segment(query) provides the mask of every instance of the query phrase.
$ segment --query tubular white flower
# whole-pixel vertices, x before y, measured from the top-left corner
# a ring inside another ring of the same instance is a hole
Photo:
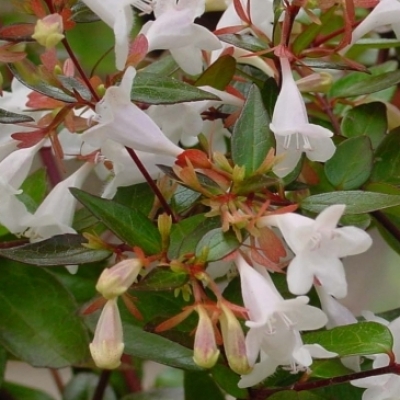
[[[0,191],[2,195],[0,205],[0,224],[4,225],[11,233],[19,233],[26,228],[25,219],[30,215],[25,206],[15,195],[23,193],[20,187],[30,172],[34,157],[44,143],[44,139],[33,147],[15,150],[3,159],[0,163]]]
[[[313,284],[314,276],[329,294],[341,299],[347,295],[347,284],[344,269],[340,258],[361,253],[367,250],[372,245],[372,239],[366,232],[358,228],[349,226],[340,228],[335,228],[345,209],[345,205],[334,205],[327,208],[319,214],[315,220],[295,213],[290,213],[265,217],[261,217],[258,222],[259,227],[270,225],[277,226],[280,230],[287,243],[295,254],[288,267],[287,278],[289,289],[292,293],[298,295],[307,293]]]
[[[302,296],[295,299],[285,300],[276,289],[269,275],[265,270],[260,268],[256,271],[239,255],[236,260],[241,280],[241,290],[244,304],[248,311],[250,320],[245,323],[250,329],[247,334],[246,339],[247,354],[250,366],[254,365],[260,353],[262,369],[257,365],[249,375],[244,375],[239,383],[239,387],[246,387],[259,382],[274,372],[278,365],[290,366],[293,371],[309,366],[312,362],[312,357],[318,357],[323,358],[336,356],[336,354],[329,352],[317,345],[303,345],[299,331],[318,329],[326,324],[327,318],[323,312],[317,308],[307,305],[308,297]]]
[[[83,183],[93,168],[93,164],[89,163],[85,163],[82,167],[66,179],[56,185],[33,215],[29,215],[24,222],[30,228],[23,235],[30,237],[33,241],[46,239],[58,234],[71,233],[77,232],[71,227],[77,202],[69,191],[69,187],[81,187]]]
[[[95,363],[99,368],[108,369],[112,369],[117,368],[120,364],[120,359],[122,355],[124,347],[123,338],[123,330],[119,311],[116,298],[112,300],[108,300],[103,309],[97,324],[94,337],[92,342],[89,346],[92,357]]]
[[[380,0],[379,2],[366,18],[356,27],[352,33],[352,38],[351,43],[340,51],[340,54],[344,54],[361,38],[368,33],[376,29],[386,25],[391,25],[391,27],[395,33],[397,38],[400,38],[400,2],[397,0]]]
[[[157,1],[154,7],[155,21],[150,21],[145,24],[140,32],[146,36],[148,43],[148,51],[159,49],[166,49],[170,50],[171,54],[182,69],[189,74],[196,75],[202,73],[202,57],[201,50],[206,50],[210,51],[222,48],[219,39],[206,28],[194,23],[194,19],[204,14],[205,0],[170,0]]]
[[[135,3],[134,0],[83,0],[83,2],[109,26],[114,30],[115,40],[116,68],[120,70],[124,70],[129,51],[129,37],[133,24],[133,12],[131,5]]]
[[[309,123],[307,112],[302,96],[294,80],[288,59],[286,58],[280,58],[282,73],[282,86],[275,106],[270,129],[274,132],[276,140],[276,156],[284,155],[283,159],[275,166],[274,171],[279,177],[283,177],[290,173],[295,167],[300,159],[302,153],[305,152],[308,158],[313,161],[326,161],[331,158],[335,151],[335,147],[330,137],[334,135],[331,131],[321,126]]]
[[[107,139],[113,140],[133,149],[151,153],[168,155],[175,157],[181,153],[183,150],[171,142],[163,133],[150,117],[131,102],[130,97],[131,88],[137,71],[132,67],[128,67],[119,86],[112,86],[107,89],[104,97],[96,106],[96,111],[97,115],[93,119],[99,123],[93,127],[88,129],[82,136],[83,140],[93,146],[100,148]]]

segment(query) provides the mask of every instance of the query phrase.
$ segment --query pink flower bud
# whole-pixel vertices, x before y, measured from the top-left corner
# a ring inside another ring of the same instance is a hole
[[[217,360],[219,355],[219,351],[216,344],[213,325],[211,320],[207,312],[203,306],[199,305],[195,307],[199,316],[199,320],[196,331],[195,337],[194,350],[194,354],[193,358],[196,364],[202,367],[207,368],[212,368],[215,364]]]
[[[115,299],[107,301],[103,309],[97,324],[94,337],[92,342],[89,346],[92,357],[97,367],[104,369],[112,369],[117,368],[120,364],[120,359],[124,349],[122,325],[118,307]]]
[[[40,44],[48,49],[55,47],[64,37],[63,32],[63,21],[61,15],[55,13],[38,20],[35,27],[34,33],[31,37],[34,39]]]
[[[109,300],[112,300],[126,292],[129,287],[134,283],[142,267],[142,262],[138,259],[134,258],[121,261],[112,267],[104,269],[97,282],[96,289],[103,297]]]
[[[227,306],[220,302],[219,306],[222,312],[219,319],[220,323],[226,356],[230,367],[233,371],[240,375],[247,374],[252,370],[248,362],[246,352],[245,337],[241,326],[235,315],[233,313]]]

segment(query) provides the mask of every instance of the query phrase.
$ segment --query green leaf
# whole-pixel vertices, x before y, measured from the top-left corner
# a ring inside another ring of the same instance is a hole
[[[187,218],[172,226],[170,238],[170,246],[168,250],[168,259],[176,259],[183,255],[191,253],[195,253],[198,244],[205,234],[211,230],[220,226],[220,218],[206,218],[203,213]]]
[[[147,66],[141,70],[142,72],[149,73],[162,76],[167,76],[172,74],[178,70],[179,66],[171,55],[166,55],[158,59]]]
[[[325,193],[307,197],[300,204],[301,208],[310,212],[319,213],[329,206],[336,204],[343,204],[347,206],[344,213],[346,215],[367,213],[386,208],[400,205],[400,195],[390,195],[378,193],[362,191],[339,191],[337,192]]]
[[[269,129],[270,119],[263,104],[263,101],[259,90],[254,84],[249,92],[245,103],[241,113],[234,127],[231,140],[232,148],[232,158],[235,164],[245,167],[245,175],[250,176],[259,168],[265,159],[269,150],[275,146],[273,134]]]
[[[357,355],[368,355],[384,353],[388,353],[392,350],[393,344],[393,337],[388,327],[376,322],[359,322],[359,323],[336,327],[330,330],[324,331],[312,332],[302,335],[303,342],[306,344],[319,344],[329,351],[337,353],[341,357]]]
[[[353,82],[345,86],[341,86],[340,88],[336,87],[332,94],[331,92],[332,97],[351,97],[363,95],[378,92],[397,85],[400,81],[400,69],[395,71],[391,71],[374,76],[367,75],[365,78],[359,78]]]
[[[218,36],[219,39],[224,42],[243,49],[248,50],[252,52],[259,52],[267,49],[267,46],[260,40],[252,35],[248,34],[244,35],[236,34],[223,34]]]
[[[154,389],[143,392],[128,395],[123,397],[121,400],[184,400],[184,394],[182,388],[162,388],[160,389]]]
[[[337,359],[315,360],[313,362],[311,372],[311,377],[325,379],[333,377],[346,375],[355,372],[345,367],[341,361],[342,360],[335,358]]]
[[[15,247],[0,249],[0,255],[11,260],[22,262],[27,264],[43,266],[52,266],[74,264],[85,264],[104,260],[110,256],[112,252],[105,250],[99,250],[86,248],[82,244],[88,242],[85,238],[79,235],[69,234],[55,236],[49,239],[38,242],[30,243]]]
[[[31,66],[27,60],[23,60],[23,61],[11,64],[7,64],[12,73],[14,77],[20,81],[24,85],[30,89],[34,91],[38,92],[44,95],[57,100],[68,103],[75,103],[76,99],[72,96],[68,94],[62,89],[59,87],[52,85],[47,82],[36,73],[36,68]]]
[[[161,76],[152,73],[138,72],[133,83],[131,94],[131,99],[134,101],[150,104],[173,104],[185,102],[208,100],[220,100],[217,96],[202,90],[196,87],[175,79]]]
[[[171,205],[174,211],[178,214],[180,214],[188,210],[192,206],[194,205],[196,201],[200,198],[201,194],[179,184],[171,200]]]
[[[196,250],[196,256],[199,257],[206,252],[207,256],[206,262],[210,262],[220,260],[234,251],[241,245],[233,231],[226,232],[222,232],[222,228],[216,228],[206,233],[198,243]]]
[[[0,284],[0,299],[2,306],[0,310],[0,343],[15,356],[34,366],[40,367],[59,368],[81,363],[87,359],[89,342],[86,328],[77,313],[77,305],[71,295],[53,275],[43,269],[33,269],[29,266],[15,262],[3,260]]]
[[[148,255],[155,254],[161,252],[161,237],[158,230],[148,218],[139,211],[135,209],[127,207],[114,201],[104,199],[90,194],[75,188],[70,188],[71,193],[94,215],[122,240],[130,246],[138,246]]]
[[[0,387],[1,387],[3,383],[4,377],[7,361],[7,354],[6,350],[2,347],[0,347]]]
[[[65,388],[63,395],[63,400],[92,400],[96,389],[99,382],[99,376],[93,373],[79,373],[72,378],[68,383]],[[105,390],[103,395],[102,400],[118,400],[113,390],[110,386],[107,386]]]
[[[163,267],[159,267],[154,269],[149,273],[138,283],[133,285],[132,289],[136,291],[170,291],[180,287],[184,285],[188,280],[188,275],[184,273],[176,272],[172,271],[168,268]]]
[[[59,74],[58,79],[66,90],[72,93],[77,92],[83,100],[89,101],[92,99],[92,95],[88,88],[76,78],[67,76],[60,75]]]
[[[339,144],[333,156],[325,163],[324,170],[327,178],[334,187],[339,190],[346,190],[357,189],[368,180],[372,170],[373,158],[373,154],[369,137],[365,136],[360,136],[345,140]]]
[[[3,124],[15,124],[20,123],[33,122],[34,120],[33,118],[27,115],[18,114],[13,112],[10,112],[6,110],[0,108],[0,123]]]
[[[40,169],[35,172],[26,178],[21,187],[23,191],[21,194],[17,195],[18,199],[25,204],[29,212],[34,213],[40,204],[43,200],[46,194],[47,186],[47,177],[45,169]]]
[[[0,390],[0,396],[2,399],[19,400],[54,400],[54,398],[42,391],[37,389],[31,388],[14,383],[8,382],[4,382]]]
[[[321,394],[323,396],[328,400],[362,400],[362,394],[364,393],[365,389],[360,388],[353,386],[349,383],[345,383],[347,384],[333,385],[320,389],[312,391],[317,394]]]
[[[125,347],[124,352],[130,355],[141,358],[145,360],[151,360],[163,364],[187,370],[198,371],[202,369],[193,362],[193,352],[191,349],[184,347],[161,336],[143,331],[142,329],[131,324],[124,324],[124,335]]]
[[[97,15],[90,10],[83,2],[79,1],[78,1],[71,7],[71,11],[73,12],[72,16],[72,20],[77,23],[86,23],[99,21],[100,19]]]
[[[155,194],[154,193],[148,184],[146,182],[138,184],[124,187],[118,187],[116,194],[112,200],[124,205],[138,210],[145,215],[149,214],[153,206]]]
[[[357,42],[353,44],[353,49],[391,49],[400,46],[400,41],[396,39],[382,38],[364,38],[357,40]]]
[[[235,73],[236,69],[236,62],[235,58],[229,55],[224,55],[218,59],[205,70],[195,82],[195,86],[205,86],[207,85],[215,88],[219,90],[224,90],[231,81]]]
[[[373,182],[382,182],[396,185],[400,185],[400,153],[398,149],[400,145],[400,128],[396,128],[389,133],[380,144],[375,153],[375,161],[370,180]]]
[[[211,370],[211,375],[216,383],[226,392],[230,395],[238,399],[248,399],[248,390],[244,389],[238,387],[238,383],[240,379],[240,376],[233,372],[230,368],[226,366],[221,364],[216,364]]]
[[[186,371],[184,377],[184,382],[185,400],[224,400],[225,398],[217,385],[207,372],[198,372]]]
[[[370,138],[373,148],[377,147],[385,136],[388,127],[386,113],[386,106],[381,102],[370,102],[372,103],[362,104],[355,107],[345,114],[341,126],[342,134],[348,138],[360,136],[364,135]]]
[[[265,81],[261,90],[261,94],[263,101],[264,106],[267,112],[267,115],[272,116],[279,93],[279,88],[277,83],[275,79],[271,77],[272,78],[269,78]]]

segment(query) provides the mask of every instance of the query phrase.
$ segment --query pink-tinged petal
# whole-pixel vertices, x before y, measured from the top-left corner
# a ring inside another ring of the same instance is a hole
[[[279,364],[273,360],[266,356],[266,358],[261,362],[255,365],[251,373],[246,375],[242,375],[238,385],[239,388],[245,388],[254,386],[262,381],[274,373]]]
[[[206,28],[200,25],[196,24],[191,24],[191,30],[190,35],[192,36],[193,44],[197,47],[204,50],[211,51],[220,49],[222,45],[217,36],[212,33]]]
[[[305,258],[297,256],[290,262],[287,273],[287,280],[289,291],[294,294],[298,295],[302,295],[306,293],[311,289],[314,277],[313,270],[309,269],[307,264],[308,260]]]
[[[369,234],[362,230],[358,228],[349,226],[350,227],[343,227],[335,230],[333,234],[332,243],[332,252],[338,257],[344,257],[359,254],[364,252],[370,248],[372,244],[372,239]]]
[[[128,5],[123,8],[119,9],[117,13],[113,28],[115,36],[115,46],[116,68],[121,71],[124,70],[129,51],[129,35],[133,25],[133,13],[127,10],[130,6]]]

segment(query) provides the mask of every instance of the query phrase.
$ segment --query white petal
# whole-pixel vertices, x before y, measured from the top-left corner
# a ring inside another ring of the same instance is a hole
[[[312,286],[314,275],[312,271],[308,265],[308,259],[301,256],[296,256],[290,263],[288,268],[287,275],[287,279],[288,287],[291,293],[298,295],[306,294],[310,290]]]
[[[304,345],[303,347],[307,349],[310,353],[310,355],[314,358],[331,358],[336,357],[339,355],[337,353],[328,351],[318,344],[310,344],[308,345]]]
[[[345,210],[346,206],[341,204],[336,204],[338,205],[333,205],[326,208],[316,217],[314,229],[329,232],[336,228],[339,221]]]
[[[201,49],[193,46],[186,46],[184,47],[169,49],[172,56],[183,71],[190,75],[196,75],[200,74],[203,70],[203,63]]]
[[[338,257],[342,257],[354,255],[362,253],[369,249],[372,244],[372,238],[366,232],[359,228],[350,226],[341,228],[335,230],[333,239],[332,240],[332,250]]]
[[[238,385],[239,388],[244,388],[251,387],[261,382],[269,376],[273,374],[278,366],[278,364],[271,359],[267,358],[259,363],[255,365],[251,373],[246,375],[242,375]]]

